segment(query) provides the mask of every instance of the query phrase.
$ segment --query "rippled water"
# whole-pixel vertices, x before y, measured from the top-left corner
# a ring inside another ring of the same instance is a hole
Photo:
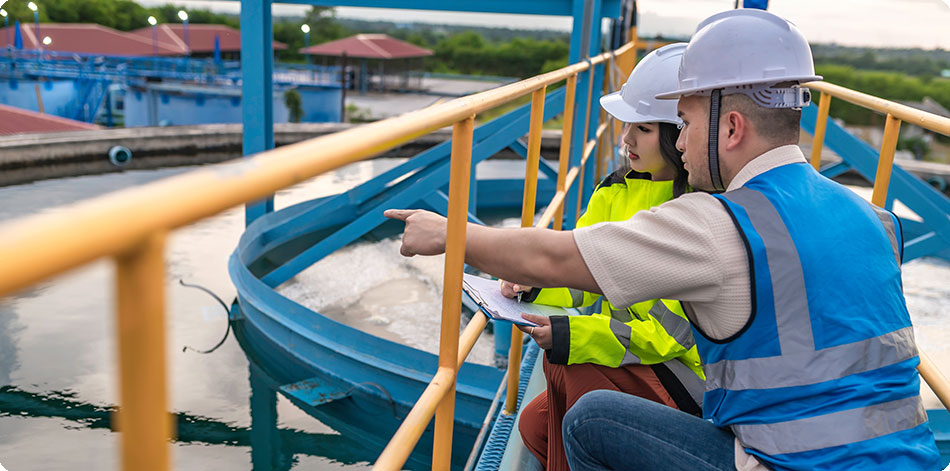
[[[117,469],[118,435],[108,430],[107,408],[117,402],[113,313],[114,269],[110,261],[101,261],[0,300],[0,463],[9,470]],[[249,385],[247,359],[233,338],[209,356],[182,352],[183,345],[205,348],[215,344],[224,332],[227,317],[208,295],[178,285],[179,279],[204,285],[229,301],[235,294],[225,267],[243,229],[243,209],[236,208],[172,234],[167,251],[168,347],[171,409],[179,414],[179,422],[197,423],[195,435],[183,436],[172,446],[175,469],[251,469]],[[437,351],[442,271],[441,257],[402,259],[395,240],[352,245],[322,260],[280,288],[285,295],[337,319],[373,333],[433,352]],[[367,469],[373,457],[352,437],[342,437],[278,396],[278,430],[288,450],[282,467],[298,469]],[[909,262],[904,267],[905,295],[916,326],[918,343],[948,374],[950,369],[950,263],[928,259]],[[63,211],[57,206],[187,171],[177,168],[54,180],[0,189],[0,221],[34,213]],[[381,159],[352,165],[277,194],[278,208],[309,199],[339,192],[398,164],[399,160]],[[483,336],[469,359],[489,364],[493,350],[490,337]],[[498,168],[514,171],[524,164],[503,161]],[[925,392],[928,407],[939,407],[929,391]]]

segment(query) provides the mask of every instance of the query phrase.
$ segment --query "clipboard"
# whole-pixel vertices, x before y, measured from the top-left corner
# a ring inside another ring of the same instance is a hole
[[[566,308],[527,303],[519,303],[514,299],[504,297],[501,293],[497,280],[489,280],[474,275],[464,274],[462,284],[463,290],[490,319],[511,322],[518,325],[533,326],[539,325],[523,318],[520,313],[525,313],[545,316],[558,315],[571,315]]]

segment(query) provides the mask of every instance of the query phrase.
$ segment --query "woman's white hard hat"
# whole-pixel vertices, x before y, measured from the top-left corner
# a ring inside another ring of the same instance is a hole
[[[674,43],[659,48],[646,55],[636,66],[625,83],[619,91],[605,95],[600,98],[600,103],[604,110],[619,120],[628,123],[666,122],[679,125],[683,122],[677,115],[676,101],[658,100],[655,97],[657,93],[677,87],[677,76],[683,52],[687,47],[686,43]]]
[[[701,94],[716,89],[723,89],[723,94],[737,93],[754,94],[782,82],[802,83],[822,79],[815,73],[811,50],[805,38],[795,25],[780,17],[766,11],[755,9],[736,9],[713,15],[700,23],[684,52],[678,75],[678,85],[656,94],[657,99],[676,99],[682,96]],[[793,104],[792,97],[770,97],[774,103],[771,107],[784,108],[783,104]]]

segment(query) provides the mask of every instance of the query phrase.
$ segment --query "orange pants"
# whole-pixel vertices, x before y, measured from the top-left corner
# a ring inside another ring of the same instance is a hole
[[[523,408],[518,426],[525,445],[538,459],[544,468],[550,471],[569,471],[561,434],[563,418],[567,411],[583,394],[595,390],[614,390],[631,394],[675,408],[676,404],[650,366],[632,365],[615,368],[592,364],[559,365],[549,363],[545,356],[543,364],[547,385],[546,391],[535,398]]]

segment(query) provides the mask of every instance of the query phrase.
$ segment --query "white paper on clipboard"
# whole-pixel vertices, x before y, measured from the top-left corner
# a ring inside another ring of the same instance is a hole
[[[491,280],[468,274],[463,274],[463,290],[490,318],[511,322],[522,325],[536,326],[536,324],[523,318],[521,314],[525,313],[545,316],[558,315],[570,315],[569,311],[564,308],[523,302],[519,303],[516,299],[507,298],[501,294],[498,280]]]

